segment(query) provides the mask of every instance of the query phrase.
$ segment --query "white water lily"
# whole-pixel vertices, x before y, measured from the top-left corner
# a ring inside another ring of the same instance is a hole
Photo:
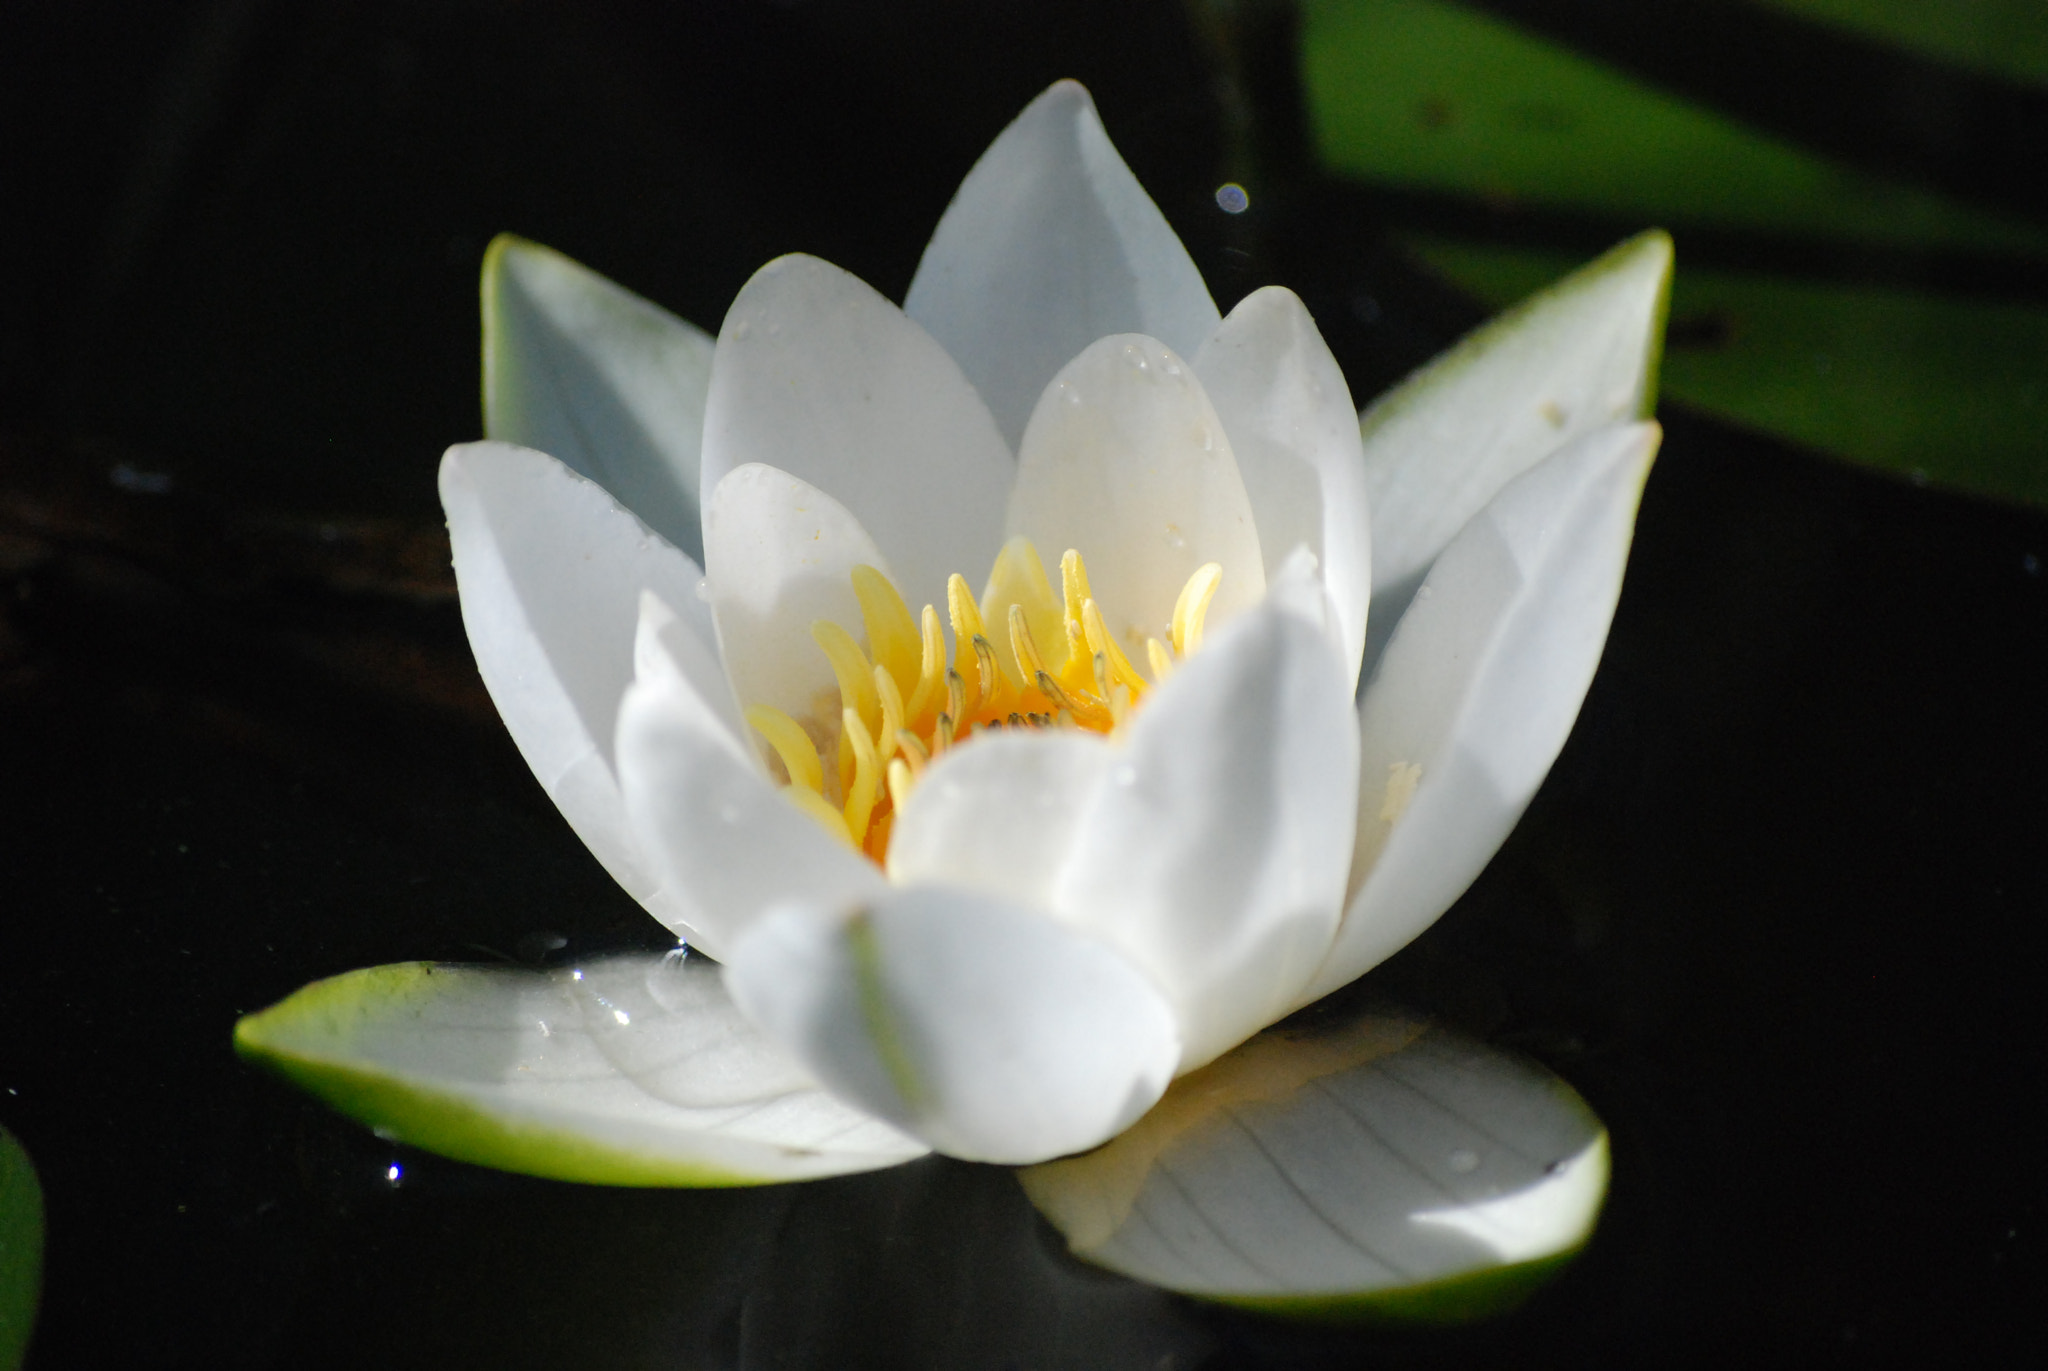
[[[791,1179],[890,1164],[931,1149],[974,1160],[1032,1164],[1097,1146],[1144,1116],[1172,1083],[1377,964],[1431,923],[1476,877],[1540,783],[1574,720],[1605,640],[1657,431],[1647,413],[1670,247],[1660,234],[1635,241],[1475,336],[1359,418],[1337,365],[1295,295],[1267,287],[1220,317],[1187,253],[1110,145],[1084,90],[1062,82],[1037,99],[982,156],[941,221],[901,310],[842,269],[799,255],[763,267],[733,303],[716,342],[548,250],[501,238],[485,267],[487,441],[451,448],[441,470],[465,622],[486,684],[534,773],[606,869],[703,958],[596,965],[552,977],[394,967],[326,982],[241,1025],[238,1042],[379,1127],[461,1157],[557,1176],[646,1184]]]

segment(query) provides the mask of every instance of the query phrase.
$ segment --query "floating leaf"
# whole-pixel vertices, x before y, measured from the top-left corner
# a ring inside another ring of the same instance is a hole
[[[2040,253],[2048,250],[2048,234],[1910,185],[1854,172],[1494,18],[1442,0],[1307,0],[1303,16],[1303,72],[1314,136],[1321,159],[1341,174],[1406,188],[1453,193],[1497,204],[1518,202],[1603,211],[1635,223],[1701,224],[1863,241]]]
[[[25,1149],[12,1133],[0,1127],[0,1371],[13,1371],[22,1364],[35,1321],[41,1292],[45,1218],[43,1196],[34,1166]]]
[[[786,1181],[875,1169],[923,1155],[924,1147],[822,1093],[796,1065],[764,1041],[727,999],[717,966],[699,959],[632,957],[557,973],[410,963],[369,968],[315,983],[236,1024],[235,1047],[389,1138],[470,1162],[557,1179],[628,1185],[724,1186]]]
[[[1032,1201],[1085,1260],[1182,1293],[1300,1317],[1417,1323],[1459,1322],[1513,1306],[1587,1241],[1605,1195],[1609,1166],[1606,1131],[1568,1085],[1538,1067],[1416,1020],[1365,1015],[1321,1029],[1278,1026],[1182,1080],[1126,1134],[1089,1153],[1028,1168],[1018,1174]]]
[[[2048,419],[2048,311],[2021,305],[1854,283],[1797,280],[1760,273],[1683,268],[1672,285],[1672,335],[1661,374],[1664,393],[1699,408],[1899,475],[1998,497],[2048,504],[2048,453],[2041,436]],[[1552,278],[1570,259],[1549,252],[1426,240],[1413,242],[1423,258],[1484,300],[1503,303]]]

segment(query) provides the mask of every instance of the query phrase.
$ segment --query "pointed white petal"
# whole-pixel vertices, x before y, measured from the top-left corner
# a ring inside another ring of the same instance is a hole
[[[541,973],[415,963],[371,968],[320,981],[236,1025],[237,1051],[270,1067],[387,1137],[470,1162],[557,1179],[628,1185],[743,1185],[803,1179],[890,1166],[922,1154],[923,1146],[827,1095],[732,1008],[715,966],[696,958],[620,958],[575,972]]]
[[[1100,1150],[1020,1171],[1026,1193],[1085,1259],[1171,1290],[1298,1315],[1456,1322],[1512,1305],[1590,1236],[1609,1178],[1606,1135],[1597,1118],[1571,1088],[1541,1068],[1440,1030],[1397,1019],[1368,1018],[1317,1030],[1273,1030],[1178,1082],[1144,1120]]]
[[[714,345],[710,335],[549,248],[501,233],[486,252],[482,278],[485,420],[487,437],[548,452],[608,490],[639,518],[693,558],[701,558],[698,493],[700,444]]]
[[[1376,402],[1361,417],[1373,528],[1373,596],[1368,669],[1430,565],[1451,539],[1507,482],[1559,447],[1607,424],[1648,416],[1653,402],[1672,258],[1669,236],[1654,230],[1622,244],[1570,277],[1498,317]]]
[[[1056,371],[1091,342],[1112,333],[1145,333],[1190,357],[1218,320],[1217,310],[1184,247],[1112,146],[1087,91],[1073,81],[1061,81],[1036,98],[991,145],[965,179],[933,235],[906,298],[905,310],[946,347],[984,397],[1006,439],[1015,447],[1041,392]]]
[[[1114,751],[1103,738],[1076,730],[1041,733],[1010,732],[977,738],[944,754],[928,767],[892,828],[888,861],[890,877],[896,884],[933,883],[975,890],[1029,908],[1053,911],[1055,884],[1072,847],[1084,806],[1112,765]]]
[[[1229,437],[1254,516],[1269,581],[1292,550],[1303,545],[1316,555],[1336,616],[1341,654],[1355,687],[1365,634],[1372,575],[1372,545],[1362,448],[1348,385],[1302,302],[1292,291],[1276,286],[1255,291],[1239,303],[1203,344],[1194,365]]]
[[[1036,913],[966,891],[923,888],[896,893],[850,918],[811,906],[787,904],[763,919],[735,948],[726,973],[732,996],[750,1018],[839,1095],[955,1157],[1005,1163],[1035,1161],[1092,1146],[1120,1131],[1156,1100],[1172,1076],[1179,1056],[1172,1012],[1143,976],[1118,953]]]
[[[700,572],[691,560],[643,525],[604,490],[546,454],[487,441],[450,448],[440,467],[440,493],[448,518],[464,623],[482,678],[524,758],[585,844],[620,884],[673,928],[681,915],[663,899],[627,828],[612,766],[611,749],[619,700],[632,676],[635,622],[641,590],[650,589],[681,609],[683,630],[707,645],[712,637],[707,609],[695,598]]]
[[[636,647],[637,673],[620,709],[618,736],[619,778],[625,811],[648,864],[711,954],[722,957],[751,922],[780,899],[803,898],[840,910],[875,897],[886,885],[874,865],[831,836],[779,792],[757,759],[706,699],[684,664],[672,656],[660,603],[649,602]]]
[[[858,520],[837,500],[797,477],[771,467],[748,464],[729,473],[707,497],[705,527],[709,574],[705,582],[727,672],[742,705],[766,703],[802,721],[817,712],[821,692],[831,697],[830,718],[836,721],[838,708],[831,665],[810,634],[811,623],[824,618],[856,632],[863,620],[850,577],[853,567],[866,563],[889,575],[890,566]]]
[[[1655,424],[1629,424],[1597,430],[1515,480],[1445,549],[1389,644],[1361,702],[1360,794],[1349,904],[1334,945],[1303,1002],[1351,981],[1408,942],[1463,894],[1513,827],[1564,744],[1598,663],[1619,592],[1641,491],[1660,436]]]
[[[1228,437],[1194,372],[1179,356],[1150,337],[1119,335],[1099,339],[1063,368],[1038,405],[1025,435],[1010,504],[1008,532],[1030,537],[1049,563],[1069,549],[1080,550],[1107,626],[1133,660],[1143,661],[1146,636],[1166,637],[1175,602],[1188,578],[1205,563],[1220,562],[1224,573],[1208,613],[1212,626],[1257,603],[1266,589],[1259,536]]]
[[[1003,507],[1015,464],[980,398],[945,351],[889,301],[846,272],[818,259],[793,254],[769,263],[742,288],[721,329],[707,409],[702,482],[706,492],[743,464],[763,462],[831,492],[885,549],[911,605],[940,604],[948,574],[988,564],[1000,544]]]
[[[1356,798],[1357,728],[1350,689],[1330,641],[1292,613],[1268,605],[1235,621],[1144,703],[1125,747],[1082,815],[1073,854],[1059,883],[1058,905],[1067,916],[1122,948],[1166,990],[1181,1018],[1184,1069],[1204,1063],[1287,1012],[1328,948],[1342,905]]]

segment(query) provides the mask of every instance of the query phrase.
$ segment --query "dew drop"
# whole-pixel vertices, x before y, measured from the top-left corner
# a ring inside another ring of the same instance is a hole
[[[707,603],[711,602],[712,596],[707,577],[700,577],[695,586],[695,595],[698,600]]]
[[[1166,529],[1165,542],[1170,549],[1177,551],[1185,550],[1188,545],[1188,540],[1177,525],[1168,525]]]
[[[733,335],[736,340],[742,340],[748,337],[751,331],[751,322],[742,319],[734,325]]]
[[[1477,1169],[1480,1159],[1477,1153],[1470,1149],[1460,1148],[1452,1151],[1448,1159],[1451,1169],[1461,1174],[1469,1173]]]
[[[1142,350],[1135,344],[1125,344],[1122,350],[1126,360],[1137,370],[1145,372],[1148,368],[1148,364]]]

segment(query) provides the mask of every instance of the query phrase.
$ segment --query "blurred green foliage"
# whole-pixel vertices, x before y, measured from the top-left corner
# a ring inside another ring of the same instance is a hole
[[[18,1140],[4,1128],[0,1128],[0,1371],[13,1371],[22,1364],[40,1300],[44,1229],[43,1195],[32,1162]]]
[[[2048,0],[1754,0],[1759,3],[1968,67],[2048,86]]]

